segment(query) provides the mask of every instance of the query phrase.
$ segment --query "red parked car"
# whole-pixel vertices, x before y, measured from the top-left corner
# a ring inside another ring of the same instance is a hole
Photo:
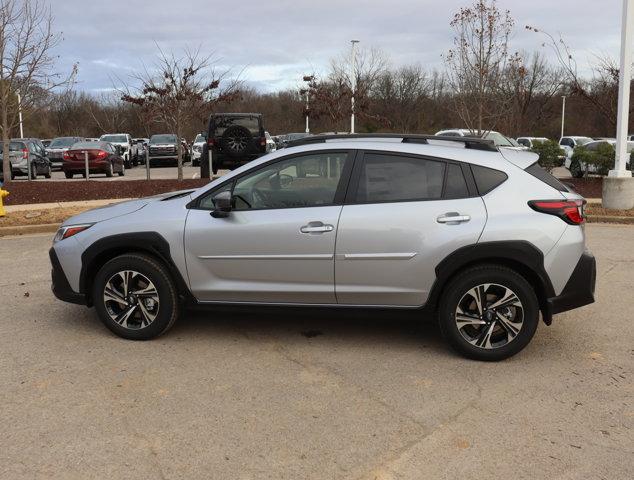
[[[119,151],[116,147],[107,142],[94,141],[92,142],[79,142],[74,144],[70,149],[63,153],[63,159],[62,170],[64,171],[66,178],[72,178],[75,173],[80,174],[85,177],[85,154],[88,153],[89,174],[104,173],[107,177],[111,177],[116,173],[120,176],[125,175],[124,159],[120,156]]]

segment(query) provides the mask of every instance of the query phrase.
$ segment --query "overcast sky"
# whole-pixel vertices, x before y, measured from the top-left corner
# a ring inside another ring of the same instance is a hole
[[[229,67],[247,83],[265,92],[296,86],[302,74],[323,71],[330,58],[348,50],[352,38],[360,40],[362,45],[379,47],[386,53],[393,65],[416,63],[428,68],[441,67],[440,55],[451,46],[452,34],[449,23],[457,8],[470,4],[470,0],[389,0],[361,1],[331,0],[245,0],[233,1],[201,0],[112,0],[100,2],[93,0],[50,0],[57,29],[63,31],[64,40],[57,50],[60,57],[60,68],[67,69],[75,62],[79,62],[78,88],[93,92],[110,89],[117,80],[128,81],[130,74],[153,62],[157,45],[167,51],[200,46],[203,52],[215,54],[219,65]],[[511,46],[513,50],[542,50],[543,37],[523,29],[528,24],[564,37],[576,54],[581,70],[594,56],[607,54],[619,58],[621,0],[498,0],[499,8],[510,10],[517,24]]]

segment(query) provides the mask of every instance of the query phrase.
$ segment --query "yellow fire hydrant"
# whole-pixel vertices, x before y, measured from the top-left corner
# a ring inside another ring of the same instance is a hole
[[[3,204],[3,198],[9,195],[9,192],[3,189],[1,185],[0,186],[0,217],[4,217],[6,214]]]

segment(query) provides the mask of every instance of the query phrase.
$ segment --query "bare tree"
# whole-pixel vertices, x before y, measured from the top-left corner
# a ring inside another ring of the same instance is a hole
[[[467,127],[479,134],[493,128],[496,122],[505,110],[505,105],[508,99],[499,88],[510,58],[508,44],[514,23],[508,10],[501,12],[497,7],[496,0],[478,0],[471,6],[460,9],[454,16],[450,24],[456,34],[453,41],[454,46],[444,57],[447,68],[448,81],[453,93],[454,106],[457,114]]]
[[[331,60],[330,71],[326,78],[322,80],[318,79],[316,75],[312,75],[313,79],[309,84],[309,93],[311,100],[311,116],[317,119],[322,117],[329,118],[331,127],[339,131],[344,131],[351,111],[352,82],[350,60],[347,54],[342,54],[338,58]],[[387,67],[387,61],[383,52],[375,48],[361,49],[356,56],[355,72],[356,76],[355,103],[355,113],[362,120],[371,120],[384,123],[385,119],[381,118],[370,111],[370,99],[373,88]]]
[[[3,171],[6,182],[12,177],[8,152],[12,131],[19,125],[17,97],[20,93],[22,106],[25,112],[34,112],[44,94],[71,82],[76,72],[76,66],[67,77],[52,72],[55,58],[52,54],[52,50],[61,40],[61,35],[53,30],[53,18],[49,8],[45,7],[41,0],[3,0],[0,4],[0,126],[2,133],[3,151],[7,152],[3,157]]]
[[[125,87],[121,100],[140,106],[146,119],[153,119],[157,124],[161,124],[178,137],[178,179],[183,180],[182,162],[183,154],[180,140],[183,136],[186,127],[194,120],[200,117],[202,112],[211,112],[217,104],[231,100],[237,93],[238,81],[227,78],[228,72],[217,73],[211,56],[202,57],[199,50],[193,51],[186,49],[179,58],[172,52],[167,54],[159,48],[158,60],[153,73],[146,70],[132,78],[140,87]]]
[[[546,38],[543,46],[548,47],[553,51],[561,68],[562,74],[567,83],[569,94],[581,98],[611,126],[612,130],[616,128],[618,93],[619,68],[615,60],[607,56],[597,57],[596,62],[591,66],[592,76],[589,80],[578,73],[577,63],[571,47],[566,43],[562,36],[555,38],[552,34],[531,26],[525,26],[527,30],[540,34]],[[634,109],[630,107],[630,114]]]

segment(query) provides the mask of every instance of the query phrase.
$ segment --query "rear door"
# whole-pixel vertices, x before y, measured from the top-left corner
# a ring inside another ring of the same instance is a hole
[[[435,268],[442,259],[458,248],[477,243],[486,221],[486,211],[482,199],[477,195],[468,166],[460,163],[403,154],[366,151],[356,163],[347,197],[340,217],[335,256],[335,290],[338,303],[357,305],[419,306],[425,303],[435,278]]]

